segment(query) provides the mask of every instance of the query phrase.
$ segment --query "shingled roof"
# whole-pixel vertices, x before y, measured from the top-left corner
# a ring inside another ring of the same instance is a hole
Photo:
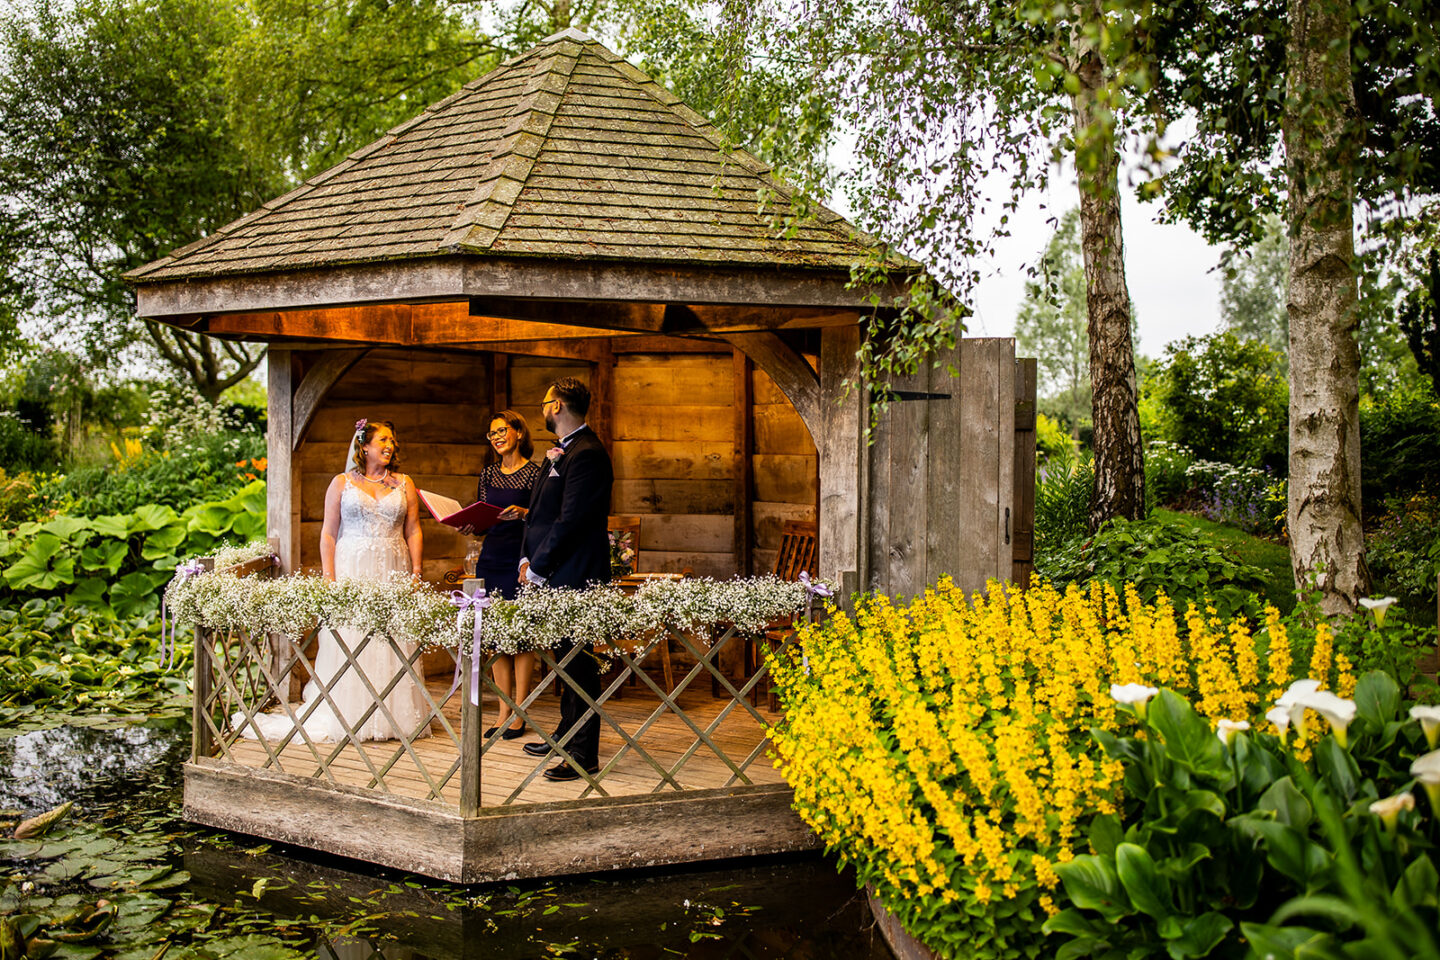
[[[819,206],[793,237],[776,237],[775,218],[790,213],[793,191],[772,177],[767,166],[743,150],[727,150],[721,132],[668,91],[594,39],[570,28],[480,78],[298,188],[193,244],[127,274],[139,283],[461,254],[492,256],[849,269],[873,242],[833,212]],[[757,207],[759,194],[773,197],[765,211]]]

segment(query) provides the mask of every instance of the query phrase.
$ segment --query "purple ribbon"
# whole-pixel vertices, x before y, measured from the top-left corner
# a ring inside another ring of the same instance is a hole
[[[476,591],[474,595],[467,595],[462,591],[453,591],[451,595],[451,603],[457,607],[457,631],[463,629],[463,616],[466,609],[474,610],[474,623],[472,644],[471,691],[471,703],[476,706],[480,706],[480,687],[482,652],[481,647],[483,611],[493,603],[482,587]],[[457,646],[455,674],[450,690],[447,694],[446,699],[454,693],[461,681],[461,648]]]
[[[169,622],[167,634],[167,608],[164,594],[162,591],[161,612],[161,632],[160,657],[162,670],[167,670],[174,665],[177,654],[177,639],[176,635],[178,624],[173,620]],[[197,560],[182,565],[176,570],[175,579],[182,581],[205,572],[205,566]]]
[[[812,619],[812,605],[814,597],[830,598],[834,596],[834,592],[821,581],[812,581],[807,571],[802,571],[797,579],[806,590],[806,600],[805,611],[807,623]]]

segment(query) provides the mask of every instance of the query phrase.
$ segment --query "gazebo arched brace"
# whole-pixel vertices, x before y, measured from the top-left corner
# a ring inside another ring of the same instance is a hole
[[[723,338],[746,355],[762,370],[773,379],[777,387],[783,392],[805,424],[813,439],[823,435],[823,425],[821,421],[820,378],[802,356],[776,334],[771,332],[726,334]]]
[[[329,351],[305,374],[296,391],[293,404],[290,440],[292,452],[299,451],[316,413],[332,387],[358,362],[369,352],[369,347]]]

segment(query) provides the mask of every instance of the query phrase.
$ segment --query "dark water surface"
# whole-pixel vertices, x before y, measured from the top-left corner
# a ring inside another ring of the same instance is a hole
[[[466,888],[183,823],[180,817],[180,766],[189,747],[188,725],[170,724],[112,728],[69,726],[0,738],[0,808],[32,815],[73,799],[72,815],[41,842],[0,841],[0,917],[40,916],[70,940],[65,956],[215,960],[285,960],[295,957],[377,960],[558,957],[649,958],[844,958],[890,960],[851,878],[818,856],[729,863],[708,868],[611,875]]]

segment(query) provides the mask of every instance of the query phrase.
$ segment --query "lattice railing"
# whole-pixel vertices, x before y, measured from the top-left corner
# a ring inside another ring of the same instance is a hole
[[[502,702],[533,731],[524,740],[545,742],[553,751],[541,759],[522,753],[516,741],[503,741],[500,728],[484,738],[481,708],[472,702],[470,651],[461,651],[460,683],[452,691],[449,677],[425,678],[421,651],[379,634],[358,639],[322,625],[299,637],[197,629],[195,647],[194,754],[314,779],[337,787],[443,803],[471,816],[481,808],[550,800],[686,790],[776,781],[765,755],[767,726],[777,718],[772,704],[763,707],[770,679],[761,648],[782,651],[795,641],[793,632],[770,633],[769,638],[744,638],[733,626],[717,625],[712,639],[675,629],[657,629],[639,649],[601,651],[609,665],[597,697],[580,694],[588,709],[582,720],[557,739],[556,691],[569,680],[577,657],[596,655],[586,645],[538,653],[544,672],[521,703],[512,699],[493,681],[488,655],[479,676],[487,713]],[[589,717],[598,716],[602,738],[598,771],[585,772],[572,755],[574,735]],[[423,719],[404,730],[385,702],[402,684],[420,688]],[[353,717],[337,707],[331,693],[347,677],[360,679],[371,703]],[[361,654],[375,644],[385,645],[398,668],[389,676],[371,677],[358,665]],[[334,676],[320,678],[314,656],[322,630],[341,652],[341,664]],[[342,731],[337,740],[319,740],[306,724],[329,709]],[[542,774],[562,759],[581,773],[579,783],[550,784]],[[391,740],[364,740],[359,731],[376,717],[395,735]],[[670,684],[671,649],[683,653],[690,666]],[[303,681],[312,682],[312,696],[300,699]],[[749,665],[738,672],[721,666],[726,661]],[[266,736],[253,736],[263,722]]]

